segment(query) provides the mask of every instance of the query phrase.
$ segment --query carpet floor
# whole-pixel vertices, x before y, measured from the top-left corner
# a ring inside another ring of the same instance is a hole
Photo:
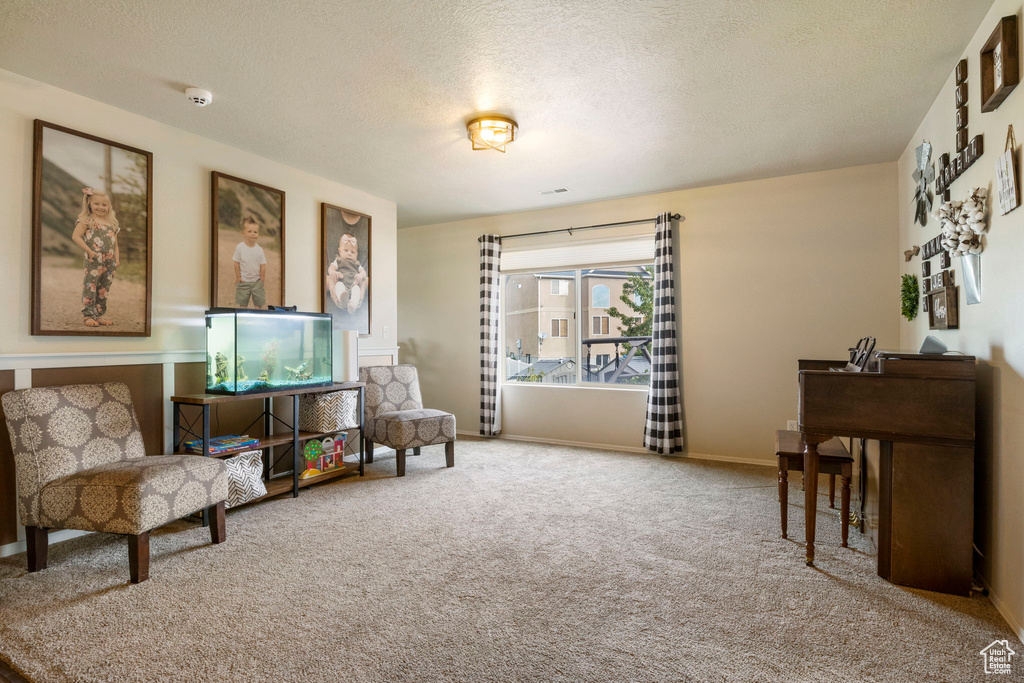
[[[985,597],[963,598],[901,588],[878,578],[861,535],[851,530],[852,549],[839,548],[839,517],[820,496],[816,570],[803,565],[802,507],[791,506],[790,541],[779,538],[775,476],[772,468],[502,441],[460,440],[455,469],[445,469],[441,446],[409,458],[406,478],[394,478],[394,457],[380,456],[364,476],[321,485],[295,499],[280,498],[228,512],[228,543],[212,547],[207,529],[182,521],[154,533],[150,581],[129,586],[125,539],[100,533],[51,546],[49,569],[28,575],[23,554],[0,560],[0,655],[28,678],[40,681],[528,681],[963,681],[984,679],[979,651],[995,639],[1018,640]]]

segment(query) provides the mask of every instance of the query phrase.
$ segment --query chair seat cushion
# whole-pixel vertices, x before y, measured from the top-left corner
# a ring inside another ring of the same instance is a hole
[[[415,409],[409,410],[385,412],[367,420],[367,436],[372,441],[396,449],[406,449],[448,442],[455,440],[456,424],[455,415],[434,409]]]
[[[227,468],[220,459],[176,454],[145,457],[103,464],[54,480],[43,487],[40,496],[40,511],[41,525],[50,528],[62,528],[125,534],[139,534],[227,499]]]

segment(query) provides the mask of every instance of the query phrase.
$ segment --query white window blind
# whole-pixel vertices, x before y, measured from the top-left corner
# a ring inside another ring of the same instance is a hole
[[[541,270],[556,269],[561,267],[627,263],[649,263],[654,261],[655,249],[653,234],[623,238],[579,241],[568,244],[564,243],[539,246],[531,246],[517,247],[514,242],[503,246],[500,265],[501,271],[507,273],[526,270]]]

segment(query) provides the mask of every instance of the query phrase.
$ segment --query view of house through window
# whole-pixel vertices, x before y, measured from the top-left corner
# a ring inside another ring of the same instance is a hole
[[[507,381],[563,384],[592,383],[645,385],[649,383],[652,308],[653,304],[653,265],[637,265],[505,275],[503,296],[505,373]]]

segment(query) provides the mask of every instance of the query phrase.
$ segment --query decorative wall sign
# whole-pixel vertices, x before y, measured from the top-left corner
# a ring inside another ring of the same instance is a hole
[[[967,73],[967,59],[961,59],[954,71],[956,86],[954,93],[956,109],[955,153],[951,156],[948,152],[939,156],[937,173],[935,179],[936,193],[942,195],[944,201],[949,201],[949,186],[967,170],[983,153],[983,135],[978,135],[970,139],[967,124],[968,120],[967,109],[968,94]]]
[[[921,226],[925,226],[927,222],[927,217],[932,208],[933,196],[929,189],[930,184],[935,181],[935,172],[931,159],[932,145],[924,140],[915,150],[917,166],[912,176],[917,186],[913,200],[916,204],[915,219]]]
[[[922,261],[922,277],[926,277],[930,276],[931,272],[931,266],[929,261]]]
[[[951,267],[951,255],[947,252],[943,251],[940,255],[940,268],[947,269]]]
[[[980,52],[982,112],[994,112],[1019,83],[1019,65],[1017,35],[1017,18],[1014,14],[1002,18]]]
[[[942,250],[942,235],[940,234],[925,244],[922,248],[922,258],[925,260],[929,259],[939,254]]]
[[[1007,214],[1019,205],[1019,189],[1018,185],[1015,159],[1016,153],[1016,143],[1012,125],[1008,126],[1006,145],[1004,153],[997,159],[996,167],[997,177],[997,195],[1001,215]]]
[[[958,329],[958,289],[949,285],[929,295],[930,300],[929,311],[929,329]]]

